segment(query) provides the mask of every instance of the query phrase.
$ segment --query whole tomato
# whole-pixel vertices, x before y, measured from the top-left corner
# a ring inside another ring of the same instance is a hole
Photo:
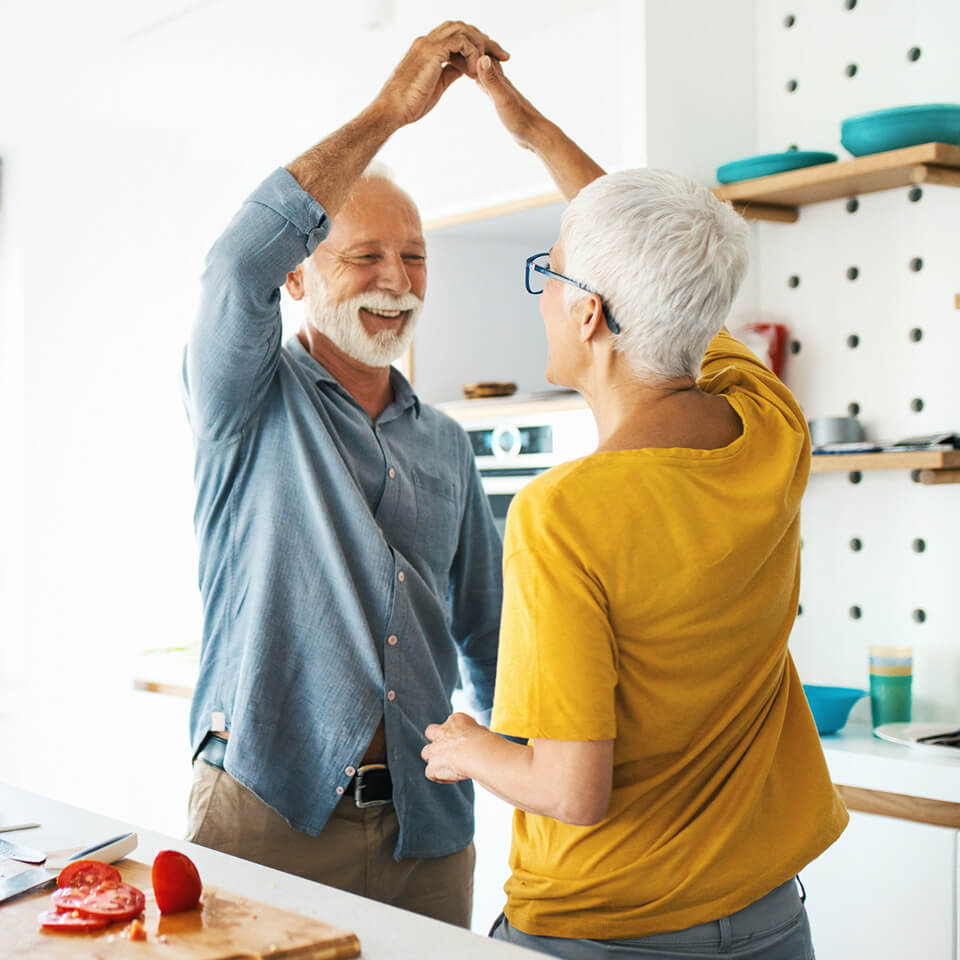
[[[189,910],[195,907],[199,902],[202,891],[202,885],[197,868],[187,856],[175,850],[163,850],[158,853],[153,863],[151,879],[157,905],[162,914],[174,913]]]

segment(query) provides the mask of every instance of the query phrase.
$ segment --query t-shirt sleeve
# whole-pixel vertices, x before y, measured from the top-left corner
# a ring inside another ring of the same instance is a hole
[[[493,712],[491,727],[497,732],[518,737],[584,741],[613,739],[616,735],[615,700],[618,661],[617,646],[610,620],[605,589],[586,561],[589,546],[578,542],[572,526],[567,523],[561,498],[545,497],[536,483],[515,496],[508,518],[504,567],[504,601]]]
[[[775,406],[799,429],[806,431],[806,420],[800,405],[788,387],[745,345],[725,330],[721,330],[710,342],[702,363],[698,386],[707,393],[717,394],[732,390],[754,395]]]

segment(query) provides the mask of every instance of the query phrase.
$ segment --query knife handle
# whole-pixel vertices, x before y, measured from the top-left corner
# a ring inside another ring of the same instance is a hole
[[[138,844],[138,838],[136,832],[130,832],[112,838],[94,845],[76,854],[69,859],[73,861],[89,858],[95,858],[110,863],[118,861],[122,859],[136,848]]]

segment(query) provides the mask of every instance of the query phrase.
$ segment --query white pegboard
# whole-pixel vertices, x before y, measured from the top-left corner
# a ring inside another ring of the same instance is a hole
[[[809,416],[846,415],[849,403],[857,403],[869,438],[884,441],[945,430],[960,431],[960,397],[955,366],[960,352],[960,315],[953,298],[960,290],[960,189],[924,185],[919,201],[905,188],[860,196],[854,213],[843,199],[803,208],[798,224],[759,224],[754,227],[755,258],[751,273],[752,313],[786,323],[801,349],[788,357],[786,378]],[[844,473],[812,475],[804,507],[801,606],[791,645],[804,681],[867,686],[867,645],[878,642],[911,644],[915,649],[914,718],[949,718],[960,716],[960,626],[954,597],[960,573],[960,485],[922,486],[899,471],[865,471],[856,485]],[[802,149],[827,149],[849,160],[839,141],[842,118],[864,111],[908,104],[960,101],[960,64],[950,39],[960,35],[960,4],[953,0],[919,0],[914,4],[860,0],[849,10],[847,0],[803,0],[779,3],[757,0],[758,145],[761,152],[782,150],[794,143]],[[914,552],[913,540],[924,539],[925,551]],[[924,400],[920,413],[910,407],[915,397]],[[919,272],[909,268],[916,256],[924,262]],[[920,341],[910,339],[913,328],[923,331]],[[860,338],[855,349],[847,345],[851,334]],[[849,545],[855,537],[863,544],[856,552]],[[914,621],[916,610],[924,611],[924,623]],[[860,619],[851,618],[850,608],[860,607]],[[858,66],[854,76],[847,76],[847,64]]]

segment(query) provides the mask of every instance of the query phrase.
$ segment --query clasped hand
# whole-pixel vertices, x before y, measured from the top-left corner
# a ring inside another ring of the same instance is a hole
[[[402,126],[419,120],[433,108],[443,94],[460,76],[465,75],[476,81],[490,98],[502,122],[522,146],[530,148],[528,135],[537,120],[542,118],[532,105],[517,91],[503,73],[501,63],[511,55],[494,40],[472,25],[459,21],[448,21],[414,42],[380,92],[378,102],[388,113],[394,124]]]

